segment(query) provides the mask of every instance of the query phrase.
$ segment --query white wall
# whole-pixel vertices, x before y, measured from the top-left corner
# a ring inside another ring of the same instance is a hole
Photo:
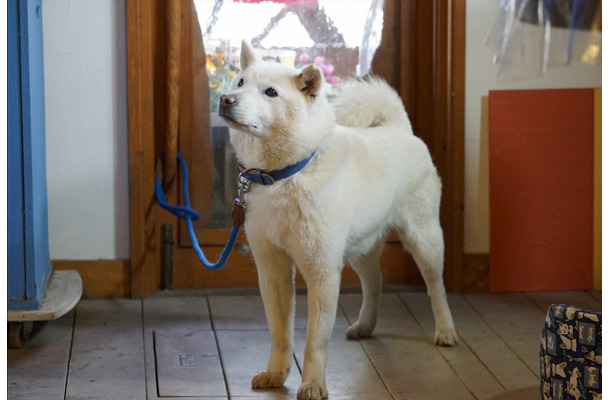
[[[45,77],[47,162],[50,255],[52,259],[86,260],[91,259],[129,259],[128,170],[125,5],[123,1],[105,0],[72,1],[66,0],[44,0],[43,6]]]
[[[568,66],[551,68],[541,77],[509,82],[500,82],[496,77],[496,67],[493,63],[493,49],[485,45],[485,38],[499,7],[500,0],[466,0],[466,22],[465,139],[465,237],[464,249],[466,253],[489,253],[489,192],[488,153],[486,137],[481,137],[481,98],[487,95],[489,90],[508,89],[559,88],[592,87],[602,87],[602,66],[590,66],[575,62]]]

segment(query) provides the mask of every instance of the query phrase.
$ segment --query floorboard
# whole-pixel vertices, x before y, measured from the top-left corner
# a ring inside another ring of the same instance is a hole
[[[61,400],[70,399],[207,400],[294,399],[300,383],[307,324],[307,295],[296,295],[295,352],[291,371],[283,389],[257,390],[251,388],[251,377],[266,368],[271,345],[261,295],[236,295],[234,291],[227,295],[221,293],[177,296],[160,295],[141,300],[117,299],[81,300],[76,309],[58,320],[47,322],[23,349],[8,349],[8,398],[12,400]],[[377,327],[372,338],[348,341],[344,330],[357,319],[362,299],[361,294],[341,294],[328,352],[327,384],[331,400],[357,399],[374,400],[415,398],[420,399],[539,399],[538,358],[540,332],[548,306],[553,303],[564,303],[597,311],[601,310],[601,291],[565,291],[497,294],[484,293],[450,294],[448,298],[460,340],[456,348],[438,347],[433,344],[434,321],[428,296],[420,292],[385,293],[381,296]]]
[[[524,293],[504,293],[500,294],[478,293],[476,294],[465,294],[464,296],[469,303],[484,319],[494,331],[528,367],[537,378],[539,371],[539,352],[540,344],[539,339],[546,312],[541,311]]]
[[[244,296],[209,296],[210,305],[213,315],[214,327],[218,330],[223,330],[248,329],[246,330],[260,329],[264,330],[268,329],[262,298],[258,295],[248,295]],[[295,325],[295,329],[305,329],[307,326],[307,295],[296,295]],[[342,312],[338,308],[336,318],[335,327],[342,328],[347,328],[348,324]]]
[[[225,373],[229,386],[229,392],[231,399],[242,398],[254,398],[264,400],[270,399],[275,400],[296,398],[296,393],[300,383],[300,376],[298,367],[294,361],[284,388],[265,390],[252,389],[251,380],[256,373],[264,371],[267,365],[270,348],[270,336],[267,330],[220,330],[216,332]]]
[[[592,296],[601,304],[602,302],[602,291],[600,290],[587,290],[586,292]]]
[[[190,400],[206,399],[204,400],[228,399],[225,382],[210,318],[207,298],[188,296],[186,297],[152,297],[143,300],[143,316],[147,386],[147,399],[151,400],[184,399],[185,395]],[[195,366],[187,367],[180,366],[179,353],[190,354],[198,354]],[[195,383],[175,386],[176,381],[182,381],[187,378]],[[155,342],[155,338],[172,339],[163,343]],[[182,343],[175,343],[177,338],[187,339]],[[171,373],[178,374],[178,379],[171,379]],[[155,351],[158,346],[162,351]],[[197,380],[197,373],[202,378]],[[205,387],[201,384],[205,382]]]
[[[214,329],[219,330],[267,330],[267,324],[265,316],[264,306],[260,296],[252,295],[246,296],[210,296],[208,299],[214,323]]]
[[[561,291],[559,292],[536,292],[526,293],[526,296],[538,306],[538,308],[546,314],[550,305],[555,304],[565,304],[593,311],[602,312],[602,306],[601,302],[589,293],[585,291]]]
[[[494,397],[505,390],[475,352],[469,347],[466,339],[462,336],[457,346],[451,347],[445,347],[437,346],[436,349],[477,399],[484,399]],[[428,338],[434,338],[435,323],[430,301],[428,297],[419,294],[401,293],[400,298],[413,314],[423,329]],[[455,322],[458,335],[462,335],[462,322],[458,320],[463,312],[455,302],[461,300],[459,295],[450,295],[448,295],[455,317]],[[464,336],[468,337],[468,332],[464,332]]]
[[[146,382],[142,328],[142,309],[140,301],[121,299],[111,300],[83,300],[77,305],[75,327],[66,393],[66,399],[82,400],[89,399],[130,400],[128,399],[140,400],[146,397]]]
[[[23,349],[8,349],[7,353],[8,377],[8,398],[13,399],[46,400],[55,400],[64,399],[75,313],[72,311],[58,319],[43,324]]]
[[[371,363],[359,340],[347,340],[344,328],[340,327],[333,330],[329,346],[326,377],[329,397],[333,399],[376,399],[380,400],[392,398],[383,381]],[[296,330],[295,338],[296,355],[299,365],[303,365],[304,350],[306,341],[306,330]]]
[[[265,370],[267,365],[271,344],[266,321],[262,299],[258,294],[250,296],[209,296],[210,309],[221,355],[223,362],[224,371],[228,384],[228,391],[231,399],[247,398],[268,399],[277,399],[296,398],[296,391],[300,382],[299,368],[294,361],[284,388],[265,390],[252,389],[251,380],[255,374]]]
[[[437,350],[435,346],[402,302],[397,294],[382,294],[380,302],[378,324],[373,337],[360,341],[371,361],[383,379],[390,392],[395,398],[442,399],[452,398],[469,399],[475,398],[472,394]],[[341,298],[341,306],[345,312],[350,322],[356,321],[361,301],[359,295],[351,295]],[[392,319],[398,323],[392,324]]]
[[[209,395],[218,396],[227,396],[223,373],[215,337],[213,331],[193,331],[179,334],[154,331],[154,339],[155,361],[157,377],[157,388],[159,397],[200,397]]]
[[[494,330],[480,314],[466,301],[462,295],[449,295],[449,302],[454,318],[456,328],[461,340],[461,344],[468,348],[483,364],[505,390],[510,391],[524,387],[534,385],[538,383],[537,377],[509,346]],[[536,340],[538,333],[533,333],[531,340]]]

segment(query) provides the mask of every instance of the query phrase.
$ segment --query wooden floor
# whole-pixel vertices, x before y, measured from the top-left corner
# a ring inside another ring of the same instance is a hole
[[[27,348],[8,350],[8,399],[114,399],[294,399],[300,382],[299,372],[302,365],[306,322],[305,294],[297,297],[296,348],[293,367],[284,388],[272,390],[252,390],[249,382],[255,373],[265,368],[270,344],[261,300],[258,295],[238,295],[190,293],[179,297],[163,295],[141,300],[115,299],[82,300],[74,311],[58,320],[47,323],[28,343]],[[451,349],[432,345],[433,320],[427,295],[419,292],[383,293],[377,330],[373,338],[357,341],[345,339],[344,330],[357,316],[361,298],[360,294],[342,294],[328,359],[327,380],[330,399],[443,399],[538,398],[539,337],[547,308],[552,303],[564,303],[601,311],[601,292],[574,291],[570,292],[496,294],[451,294],[449,298],[461,344]]]

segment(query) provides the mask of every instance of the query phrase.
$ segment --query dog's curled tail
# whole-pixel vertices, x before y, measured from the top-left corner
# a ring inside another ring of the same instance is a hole
[[[411,129],[410,122],[399,95],[392,87],[379,77],[370,76],[350,81],[344,85],[332,102],[337,123],[344,126],[353,127],[367,127],[390,126]]]

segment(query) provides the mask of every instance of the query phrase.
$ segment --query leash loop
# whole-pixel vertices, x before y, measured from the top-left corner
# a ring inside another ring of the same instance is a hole
[[[249,190],[249,184],[246,191],[241,189],[241,177],[240,180],[240,189],[236,200],[243,209],[243,217],[240,224],[236,226],[236,216],[233,217],[233,225],[228,241],[219,258],[215,263],[208,261],[199,245],[192,221],[200,219],[200,214],[190,207],[190,200],[188,190],[188,175],[186,163],[180,152],[177,152],[177,157],[182,173],[182,188],[185,206],[181,206],[168,204],[162,186],[159,176],[155,176],[155,192],[157,201],[161,207],[176,216],[186,220],[188,233],[193,247],[201,263],[208,269],[213,271],[222,268],[226,262],[228,257],[234,246],[237,236],[245,218],[245,198],[244,194]],[[237,213],[242,214],[238,210]],[[234,212],[236,207],[234,206]]]

